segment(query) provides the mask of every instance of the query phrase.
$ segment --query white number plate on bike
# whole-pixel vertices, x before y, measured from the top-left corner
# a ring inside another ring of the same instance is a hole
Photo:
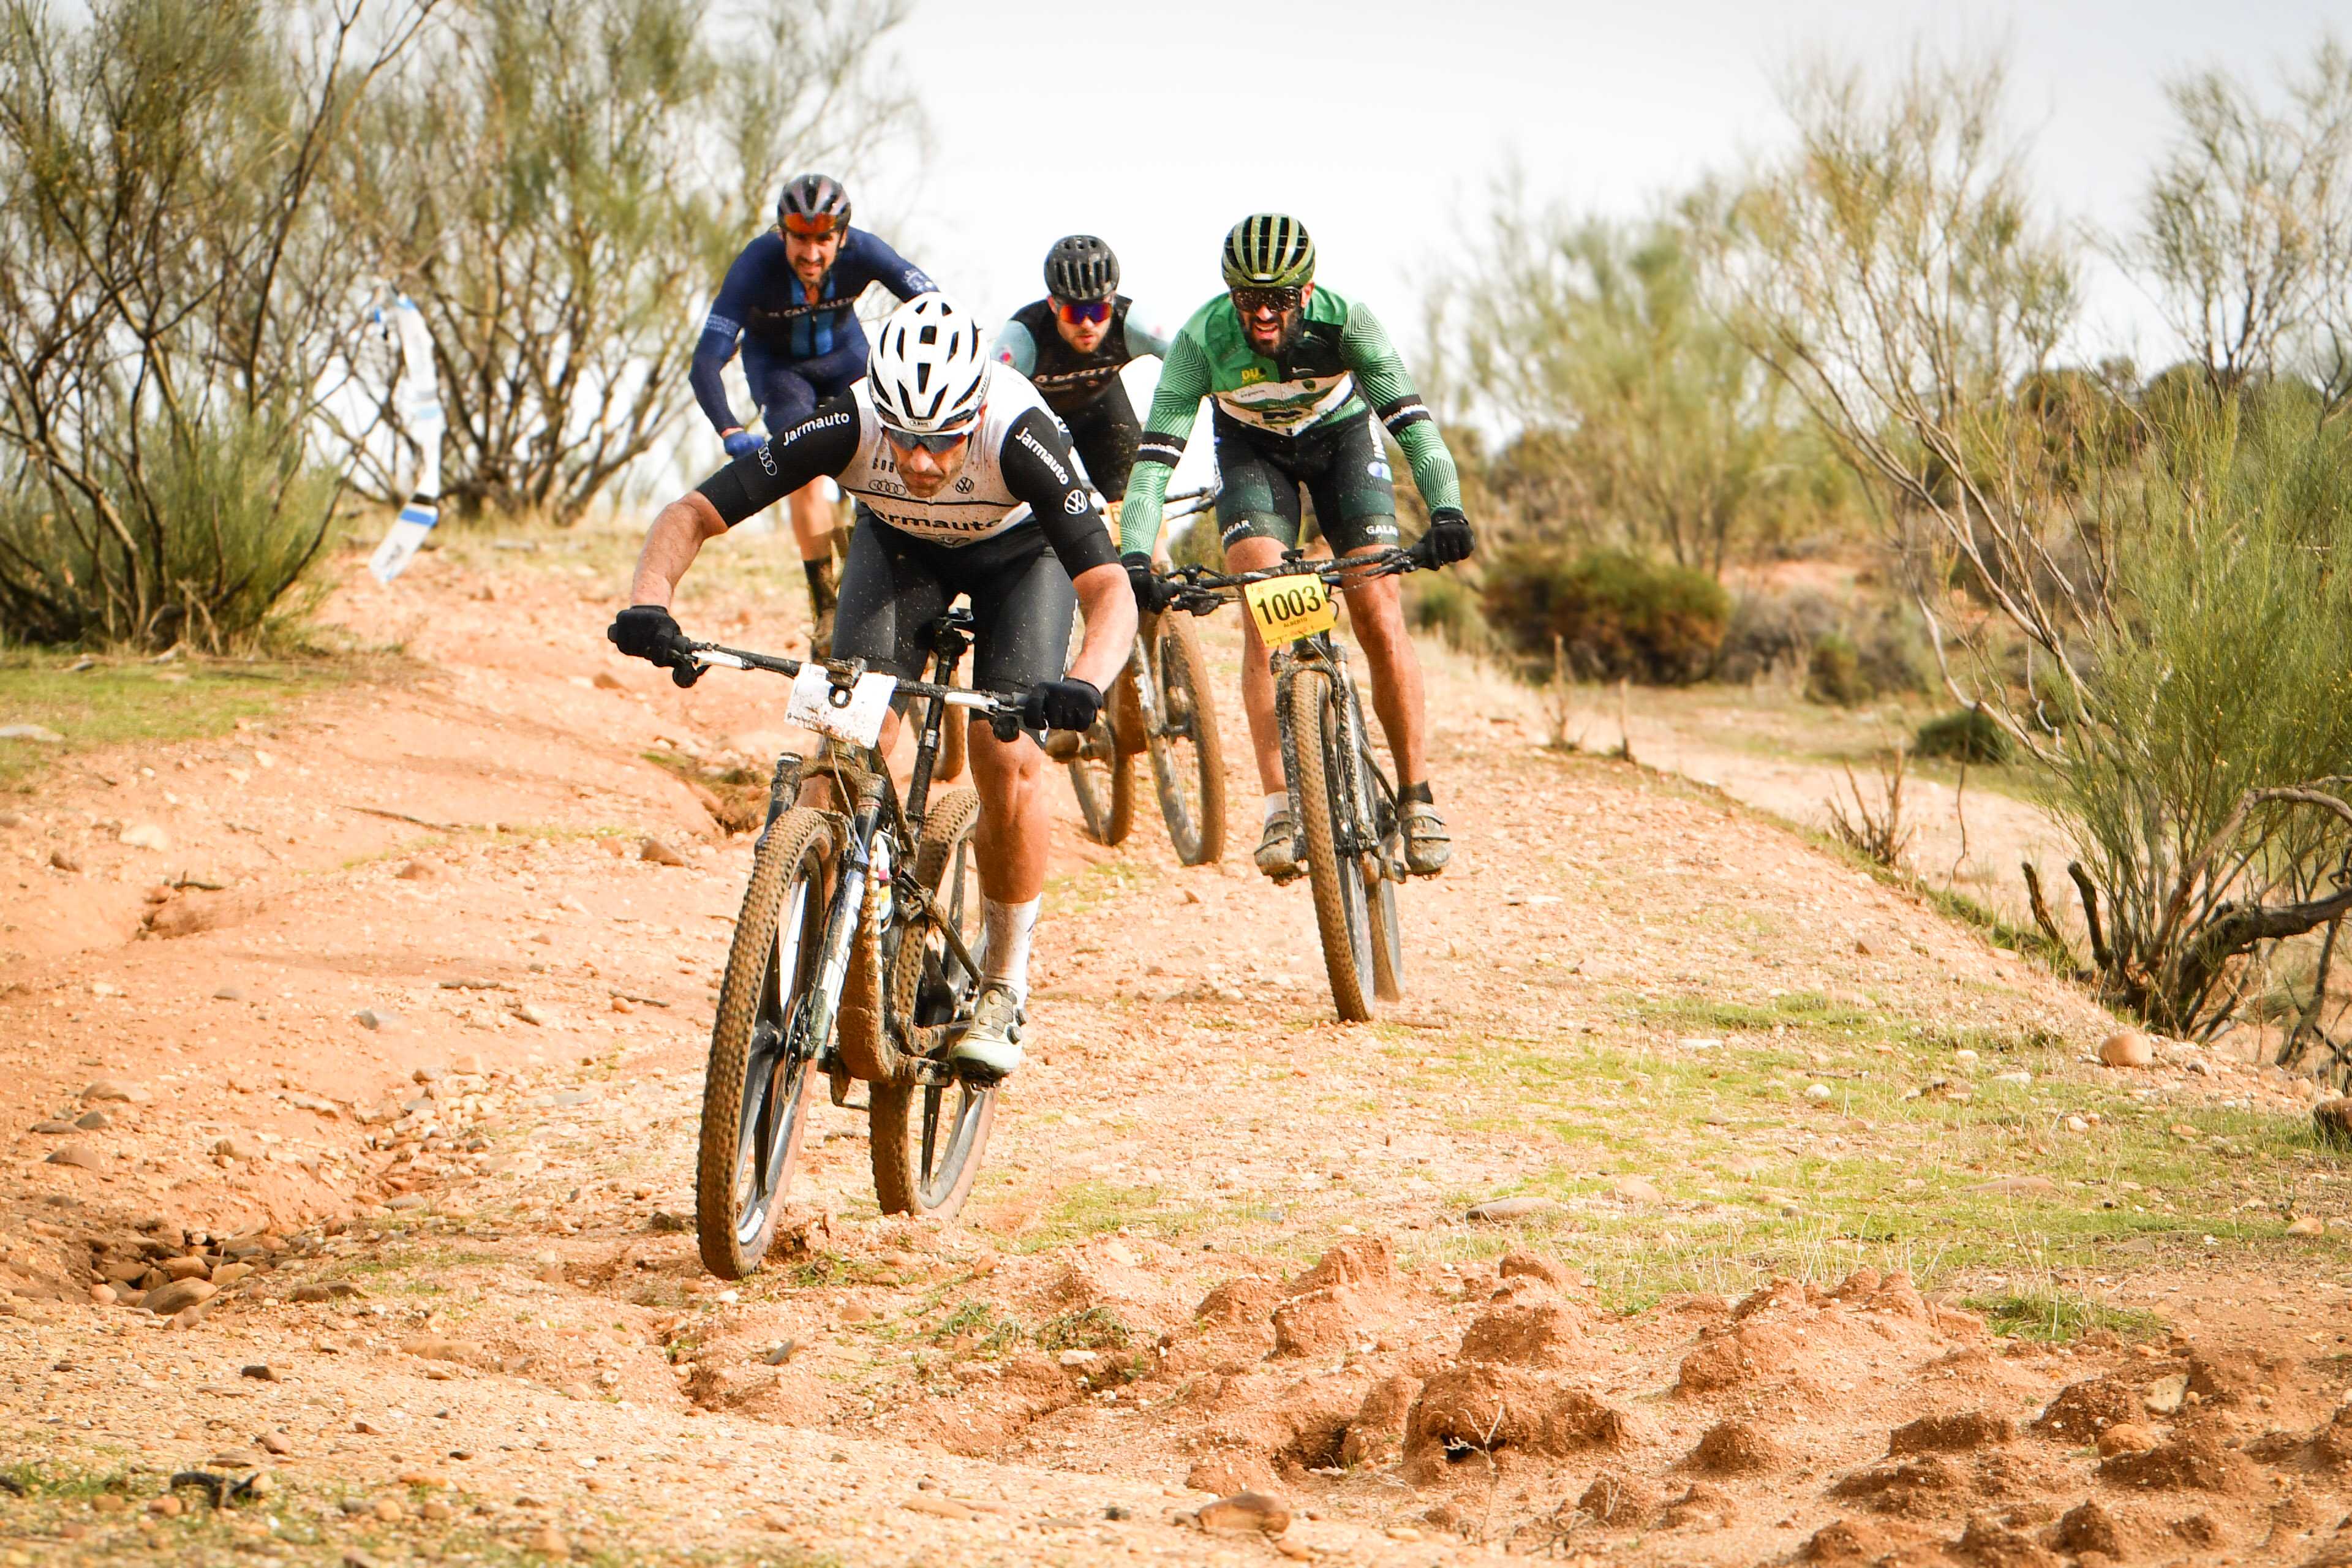
[[[1294,641],[1334,628],[1339,614],[1326,584],[1317,576],[1304,574],[1275,578],[1244,585],[1244,602],[1263,640],[1269,645]]]
[[[898,682],[894,677],[877,673],[865,674],[846,695],[834,687],[824,668],[808,663],[794,677],[785,716],[787,721],[866,747],[877,745]]]

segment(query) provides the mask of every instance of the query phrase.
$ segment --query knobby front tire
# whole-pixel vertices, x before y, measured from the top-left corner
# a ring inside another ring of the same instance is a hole
[[[1082,737],[1081,751],[1066,764],[1086,837],[1101,845],[1117,846],[1128,837],[1132,829],[1134,786],[1131,757],[1118,750],[1107,725],[1099,722]]]
[[[1340,768],[1357,766],[1330,676],[1321,669],[1297,668],[1284,689],[1291,721],[1286,728],[1300,812],[1299,823],[1328,975],[1338,1016],[1345,1021],[1369,1021],[1375,990],[1367,893],[1360,867],[1353,857],[1339,854],[1337,834],[1342,805],[1333,795]]]
[[[711,1273],[732,1280],[756,1271],[770,1246],[807,1124],[815,1063],[792,1059],[783,1047],[794,1007],[816,979],[828,887],[829,826],[818,812],[793,808],[778,818],[757,852],[724,973],[707,1070],[697,1173],[697,1217],[700,1257]]]

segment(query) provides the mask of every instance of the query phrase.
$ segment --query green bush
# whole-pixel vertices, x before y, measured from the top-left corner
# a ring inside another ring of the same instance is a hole
[[[1416,574],[1407,579],[1405,607],[1409,624],[1415,632],[1434,633],[1457,650],[1476,651],[1492,646],[1493,636],[1479,607],[1477,591],[1461,576],[1452,572]]]
[[[1180,521],[1170,531],[1168,544],[1170,559],[1177,565],[1198,564],[1212,572],[1222,573],[1224,569],[1223,549],[1214,514],[1212,510]]]
[[[1730,619],[1730,595],[1716,579],[1701,572],[1611,550],[1571,552],[1559,545],[1528,542],[1501,550],[1487,568],[1482,593],[1486,621],[1510,651],[1548,670],[1556,637],[1573,669],[1585,679],[1632,679],[1653,684],[1686,684],[1703,679],[1713,667]]]
[[[1855,706],[1868,700],[1874,693],[1863,669],[1861,657],[1854,641],[1842,632],[1833,632],[1816,641],[1809,658],[1806,694],[1811,700],[1840,706]]]
[[[1921,724],[1916,734],[1912,750],[1916,756],[1981,764],[2005,764],[2013,758],[2015,748],[2011,736],[1979,709],[1963,709]]]

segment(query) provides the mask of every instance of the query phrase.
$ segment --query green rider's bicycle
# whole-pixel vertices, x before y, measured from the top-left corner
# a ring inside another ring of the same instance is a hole
[[[1226,575],[1189,565],[1160,574],[1177,590],[1170,608],[1208,614],[1230,597],[1240,597],[1270,653],[1284,770],[1292,818],[1303,841],[1327,971],[1339,1016],[1352,1022],[1370,1019],[1373,998],[1392,1002],[1402,995],[1402,965],[1396,889],[1407,878],[1396,786],[1371,747],[1361,699],[1349,674],[1344,648],[1331,635],[1338,616],[1332,586],[1418,569],[1422,563],[1410,551],[1392,549],[1373,554],[1310,561],[1292,550],[1276,567]]]

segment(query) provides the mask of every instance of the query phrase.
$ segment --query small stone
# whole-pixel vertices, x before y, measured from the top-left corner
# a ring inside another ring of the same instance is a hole
[[[2096,1441],[2097,1451],[2103,1458],[2121,1455],[2153,1451],[2159,1445],[2157,1436],[2146,1428],[2136,1424],[2119,1422],[2105,1428],[2099,1435]]]
[[[242,989],[233,984],[225,984],[215,989],[212,994],[214,999],[230,1002],[238,1002],[245,1000],[245,994]]]
[[[152,1103],[153,1094],[143,1086],[121,1080],[100,1079],[86,1087],[80,1097],[85,1102],[104,1102],[116,1101],[138,1104]]]
[[[249,1152],[244,1144],[235,1138],[225,1137],[215,1141],[209,1145],[208,1152],[218,1159],[234,1161],[249,1157]]]
[[[163,1259],[158,1266],[169,1280],[178,1280],[193,1279],[210,1279],[212,1275],[210,1265],[203,1256],[188,1255]]]
[[[875,1315],[873,1310],[863,1303],[856,1300],[844,1302],[837,1314],[842,1322],[857,1323],[871,1321]]]
[[[287,1456],[293,1452],[293,1444],[288,1435],[281,1431],[269,1431],[262,1434],[257,1440],[257,1446],[273,1456]]]
[[[641,860],[669,867],[684,867],[687,863],[684,857],[659,839],[647,835],[642,838],[639,847],[639,857]]]
[[[353,1419],[353,1429],[356,1434],[369,1436],[384,1436],[384,1428],[365,1417]]]
[[[129,847],[161,851],[169,848],[168,837],[160,827],[152,824],[138,824],[125,827],[119,836],[119,842]]]
[[[1647,1205],[1660,1205],[1665,1202],[1664,1194],[1654,1183],[1636,1175],[1620,1175],[1612,1180],[1612,1186],[1616,1194],[1629,1203]]]
[[[61,1135],[76,1130],[76,1123],[63,1119],[51,1118],[33,1124],[29,1131],[35,1133],[48,1135]]]
[[[1202,1531],[1279,1535],[1288,1528],[1293,1515],[1287,1503],[1279,1498],[1253,1491],[1244,1491],[1206,1503],[1195,1512],[1196,1522]]]
[[[92,1109],[75,1120],[72,1126],[83,1131],[105,1131],[113,1125],[112,1120],[103,1110]]]
[[[67,1144],[54,1151],[47,1156],[44,1163],[89,1170],[102,1169],[104,1163],[101,1156],[86,1146],[79,1144]]]
[[[1804,1097],[1807,1101],[1813,1104],[1826,1104],[1833,1098],[1832,1092],[1826,1084],[1815,1083],[1809,1086],[1804,1091]]]
[[[569,1556],[570,1544],[565,1535],[551,1525],[532,1533],[528,1543],[528,1550],[534,1553],[559,1558]]]
[[[434,1498],[424,1502],[418,1510],[421,1517],[426,1521],[434,1522],[445,1522],[454,1518],[454,1511],[448,1503]]]
[[[682,1233],[691,1228],[690,1223],[685,1215],[656,1209],[648,1218],[647,1228],[653,1232],[667,1234]]]
[[[179,1497],[167,1495],[150,1500],[147,1511],[163,1517],[178,1517],[184,1510],[184,1506]]]
[[[90,1505],[92,1511],[102,1514],[112,1514],[125,1511],[129,1506],[129,1500],[116,1493],[100,1493],[91,1499]]]
[[[2148,1388],[2143,1399],[2146,1407],[2150,1413],[2161,1415],[2175,1414],[2183,1406],[2189,1390],[2189,1378],[2187,1373],[2176,1373],[2156,1380]]]
[[[2079,1134],[2089,1131],[2090,1123],[2081,1115],[2068,1115],[2062,1123],[2067,1131]]]
[[[240,1377],[273,1383],[285,1381],[283,1370],[270,1363],[251,1363],[240,1367]]]
[[[396,1016],[387,1011],[383,1011],[373,1008],[363,1008],[353,1015],[354,1019],[362,1027],[373,1031],[383,1031],[391,1029],[396,1022]]]
[[[111,1285],[103,1283],[89,1286],[89,1296],[93,1303],[100,1306],[115,1304],[119,1299],[117,1292]]]
[[[552,1015],[547,1010],[535,1004],[525,1002],[518,1005],[514,1010],[515,1016],[523,1021],[536,1026],[545,1027],[552,1024]]]
[[[233,1262],[220,1265],[213,1268],[210,1277],[213,1283],[224,1289],[255,1273],[256,1269],[252,1265],[242,1262]]]
[[[83,868],[78,858],[62,848],[55,848],[50,853],[47,863],[53,868],[68,873],[79,873]]]
[[[482,1058],[477,1053],[462,1053],[450,1059],[447,1069],[449,1073],[460,1076],[479,1076],[485,1071]]]
[[[61,733],[37,723],[26,722],[13,722],[0,726],[0,740],[15,740],[44,744],[59,744],[65,740]]]
[[[2305,1215],[2293,1220],[2286,1227],[2286,1235],[2293,1237],[2305,1237],[2324,1236],[2326,1232],[2326,1224],[2320,1216]]]
[[[595,689],[617,691],[627,690],[627,685],[615,675],[609,671],[599,669],[593,677],[592,684]]]
[[[149,1291],[142,1300],[142,1306],[157,1316],[171,1317],[188,1308],[205,1302],[216,1293],[217,1288],[206,1279],[187,1279],[170,1282]]]
[[[2056,1190],[2056,1183],[2050,1177],[2029,1174],[1998,1178],[1972,1185],[1969,1190],[1973,1192],[2004,1195],[2019,1195],[2051,1193]]]
[[[1523,1196],[1490,1200],[1474,1206],[1465,1212],[1465,1218],[1475,1223],[1508,1223],[1546,1212],[1556,1206],[1551,1200],[1540,1197]]]
[[[2150,1066],[2154,1060],[2153,1044],[2145,1033],[2133,1029],[2125,1029],[2111,1034],[2102,1043],[2098,1058],[2104,1065],[2116,1068],[2135,1068]]]
[[[1060,1352],[1058,1357],[1059,1364],[1065,1367],[1076,1367],[1087,1365],[1099,1359],[1097,1352],[1082,1349],[1069,1349]]]
[[[2029,1087],[2032,1081],[2032,1072],[2021,1069],[2001,1072],[1992,1076],[1991,1082],[2017,1087]]]
[[[387,1497],[375,1500],[371,1510],[375,1518],[385,1522],[396,1521],[405,1517],[406,1510],[399,1500]]]
[[[408,860],[402,864],[394,874],[399,879],[416,881],[440,879],[445,874],[439,863],[431,859],[420,858]]]
[[[351,1547],[344,1550],[341,1560],[342,1568],[382,1568],[381,1560],[363,1549],[357,1547]]]
[[[797,1340],[787,1339],[762,1353],[761,1360],[769,1366],[787,1364],[798,1349]]]

